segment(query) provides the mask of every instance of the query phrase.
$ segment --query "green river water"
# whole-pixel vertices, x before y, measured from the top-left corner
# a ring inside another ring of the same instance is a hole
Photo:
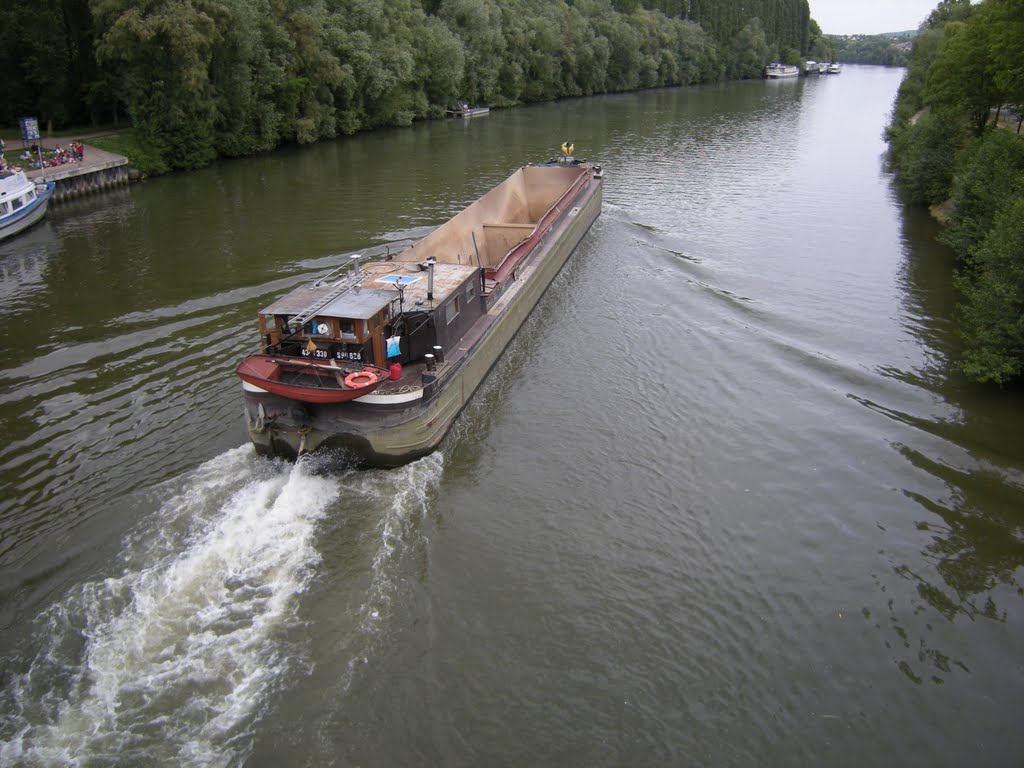
[[[1024,759],[1024,449],[1022,393],[970,385],[956,371],[951,258],[927,213],[905,205],[886,166],[883,133],[902,70],[847,66],[841,76],[595,97],[374,132],[148,181],[54,207],[44,224],[0,245],[0,766],[1021,766]],[[607,169],[604,211],[436,453],[402,469],[364,472],[257,458],[247,443],[235,363],[258,344],[256,311],[292,287],[335,267],[342,255],[422,235],[525,162],[547,159],[565,139]]]

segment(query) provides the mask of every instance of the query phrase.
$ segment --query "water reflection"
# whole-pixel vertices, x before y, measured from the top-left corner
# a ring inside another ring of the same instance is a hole
[[[1024,489],[1024,478],[1014,478],[992,467],[973,470],[962,470],[934,460],[908,446],[893,446],[913,465],[944,481],[950,495],[945,499],[933,499],[915,491],[904,490],[905,494],[942,521],[924,520],[916,522],[918,529],[932,534],[932,541],[923,551],[948,589],[930,583],[910,567],[902,566],[897,571],[917,583],[920,596],[949,620],[961,614],[973,619],[978,617],[1005,620],[1007,609],[998,607],[993,592],[1001,585],[1011,586],[1019,597],[1024,595],[1017,573],[1024,565],[1024,519],[1021,514],[1021,494]]]
[[[951,280],[956,261],[953,251],[936,240],[941,228],[926,211],[901,201],[904,261],[899,277],[904,307],[903,326],[927,355],[918,371],[885,371],[904,381],[926,388],[938,395],[954,412],[948,419],[922,419],[890,410],[886,414],[968,450],[972,466],[964,467],[899,442],[892,445],[912,466],[942,481],[949,497],[940,500],[907,488],[903,492],[935,517],[917,522],[918,529],[933,535],[924,553],[942,579],[942,586],[929,583],[919,570],[899,565],[897,572],[917,583],[920,596],[950,621],[959,615],[1005,620],[1006,610],[998,607],[992,593],[999,585],[1009,585],[1022,595],[1016,572],[1024,563],[1024,524],[1020,456],[1007,455],[1006,448],[1016,442],[1002,439],[1006,428],[998,423],[1021,408],[1016,394],[967,384],[953,365],[959,351],[954,310],[958,297]]]
[[[14,313],[32,306],[35,294],[46,286],[46,269],[49,256],[54,248],[57,238],[54,228],[48,220],[44,220],[28,231],[20,234],[0,247],[0,314]]]

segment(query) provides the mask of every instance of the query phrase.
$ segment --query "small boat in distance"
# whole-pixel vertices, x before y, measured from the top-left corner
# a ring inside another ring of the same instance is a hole
[[[804,75],[816,75],[820,74],[820,70],[818,62],[811,60],[807,60],[804,64]]]
[[[772,62],[765,67],[765,77],[772,79],[795,77],[799,75],[800,71],[798,67],[791,65]]]
[[[829,64],[827,70],[827,74],[841,74],[841,64],[833,62]]]
[[[567,140],[561,157],[522,167],[429,234],[397,253],[388,249],[371,258],[359,254],[318,280],[300,285],[258,313],[262,350],[243,359],[235,371],[242,381],[248,432],[258,453],[289,457],[320,450],[339,450],[347,461],[363,466],[388,467],[406,463],[434,451],[601,211],[603,170],[599,165],[576,159]]]
[[[27,178],[22,170],[7,169],[0,172],[0,240],[16,234],[28,228],[44,217],[55,187],[55,182],[37,183]]]
[[[326,364],[310,360],[277,357],[259,354],[247,357],[237,366],[236,373],[242,380],[273,394],[290,399],[308,403],[338,403],[345,402],[370,393],[388,379],[389,371],[367,365],[353,369],[340,366],[335,360],[329,360]]]
[[[454,108],[446,111],[447,114],[454,117],[462,117],[467,118],[477,116],[485,115],[489,113],[489,107],[471,106],[466,102],[461,100],[455,102]]]

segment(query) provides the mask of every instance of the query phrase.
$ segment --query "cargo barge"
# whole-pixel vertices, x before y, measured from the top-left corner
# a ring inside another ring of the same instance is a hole
[[[337,450],[359,466],[394,467],[433,452],[601,211],[603,171],[599,165],[576,159],[564,145],[562,157],[523,167],[431,233],[403,250],[374,260],[357,258],[310,284],[301,285],[258,313],[262,349],[239,363],[248,432],[258,452],[291,458],[311,451]],[[349,392],[348,382],[364,389]]]

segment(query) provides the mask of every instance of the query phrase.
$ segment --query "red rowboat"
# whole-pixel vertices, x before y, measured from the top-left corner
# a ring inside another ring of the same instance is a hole
[[[320,404],[345,402],[370,393],[388,379],[389,371],[369,365],[363,365],[356,369],[342,367],[333,361],[321,362],[299,358],[255,354],[247,357],[237,366],[236,373],[243,381],[266,391],[289,399]]]

